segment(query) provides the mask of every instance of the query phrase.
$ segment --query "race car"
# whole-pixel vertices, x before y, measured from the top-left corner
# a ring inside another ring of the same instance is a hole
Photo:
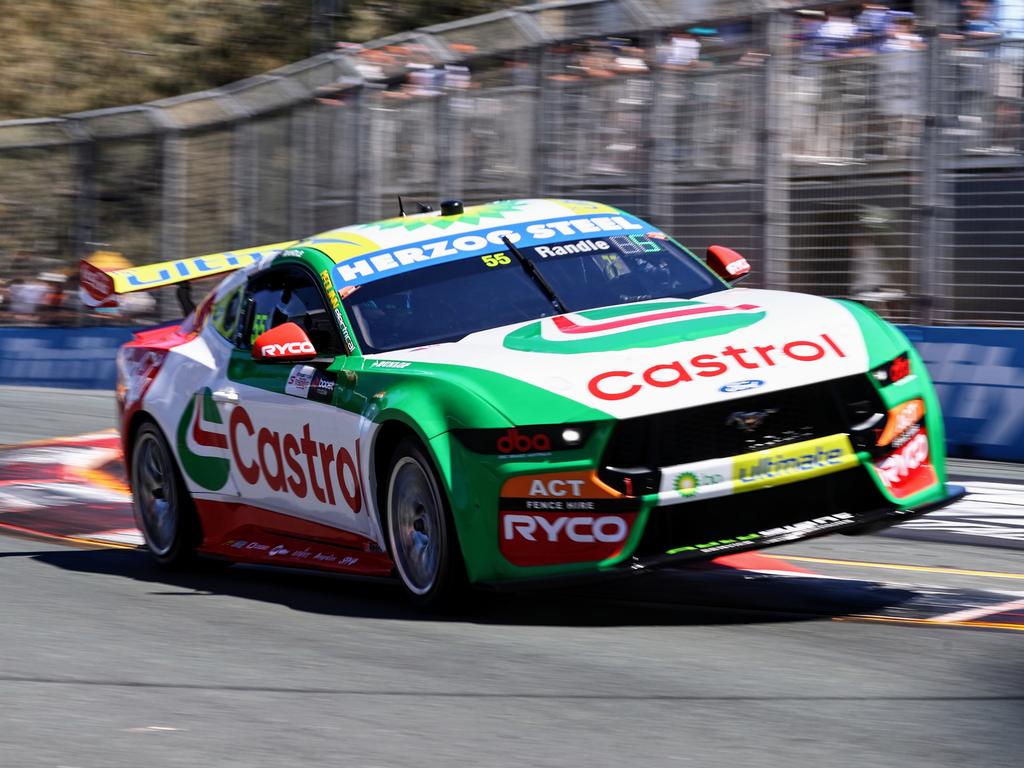
[[[138,526],[157,561],[178,566],[198,556],[381,576],[396,575],[413,600],[429,606],[451,603],[474,587],[514,587],[620,575],[837,532],[868,532],[944,505],[964,492],[946,483],[943,424],[936,395],[920,358],[901,332],[859,304],[794,293],[733,287],[751,268],[736,251],[711,245],[704,262],[659,228],[604,203],[534,198],[467,207],[450,200],[440,210],[338,229],[304,239],[106,273],[82,263],[83,301],[110,307],[123,294],[229,273],[182,323],[141,332],[117,354],[120,427]]]

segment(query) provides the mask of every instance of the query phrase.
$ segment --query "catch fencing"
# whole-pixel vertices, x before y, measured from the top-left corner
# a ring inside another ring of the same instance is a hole
[[[1024,325],[1024,40],[958,36],[951,4],[932,0],[917,3],[917,41],[891,53],[868,50],[823,56],[803,35],[811,4],[774,0],[561,0],[424,29],[323,55],[216,90],[135,106],[47,119],[0,123],[0,276],[5,281],[0,323],[102,323],[79,312],[40,312],[39,297],[53,306],[71,301],[76,260],[99,250],[119,252],[135,265],[296,238],[342,225],[396,215],[400,194],[410,210],[451,196],[474,202],[536,195],[597,199],[648,217],[700,255],[713,242],[739,249],[755,264],[751,285],[859,299],[892,320],[916,324]],[[127,320],[170,315],[173,297],[158,293],[156,302],[127,309]]]

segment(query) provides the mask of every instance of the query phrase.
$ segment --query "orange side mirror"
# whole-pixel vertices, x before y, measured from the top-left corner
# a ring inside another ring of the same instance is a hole
[[[317,354],[316,350],[303,329],[293,322],[288,322],[264,332],[254,340],[251,352],[253,359],[268,362],[285,362],[307,360],[315,358]]]

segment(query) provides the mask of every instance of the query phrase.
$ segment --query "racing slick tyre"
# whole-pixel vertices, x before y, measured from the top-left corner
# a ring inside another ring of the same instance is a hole
[[[194,505],[166,439],[154,423],[146,423],[138,429],[133,446],[130,483],[133,497],[133,511],[137,526],[142,533],[147,547],[161,565],[167,567],[181,567],[195,562],[195,550],[200,541],[200,529]]]
[[[455,527],[448,504],[432,462],[418,441],[407,437],[400,441],[389,464],[385,513],[389,544],[396,571],[405,589],[417,605],[437,610],[452,609],[462,606],[469,595],[468,581]]]

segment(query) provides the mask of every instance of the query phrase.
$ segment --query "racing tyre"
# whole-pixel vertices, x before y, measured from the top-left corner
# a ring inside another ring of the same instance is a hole
[[[398,575],[405,589],[416,604],[433,609],[450,609],[462,606],[469,595],[468,581],[455,527],[448,504],[432,462],[418,441],[406,437],[398,444],[389,465],[385,514],[390,548]]]
[[[180,567],[194,562],[196,548],[200,541],[200,530],[193,502],[185,485],[170,448],[161,432],[154,423],[146,423],[138,430],[132,449],[131,482],[134,516],[138,527],[143,534],[147,547],[161,565],[168,567]]]

